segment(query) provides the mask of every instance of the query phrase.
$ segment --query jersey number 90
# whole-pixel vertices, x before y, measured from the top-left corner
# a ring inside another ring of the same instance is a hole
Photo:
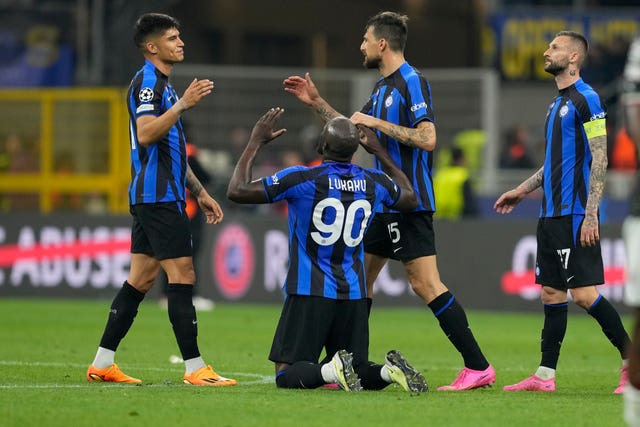
[[[314,231],[310,233],[313,240],[319,245],[326,246],[336,243],[341,236],[347,247],[354,247],[361,243],[363,238],[367,223],[372,211],[369,201],[362,199],[353,201],[348,207],[345,213],[345,206],[337,198],[326,198],[321,201],[315,206],[312,217],[313,224],[318,231]],[[335,210],[335,216],[330,224],[323,222],[323,218],[329,217],[325,213],[328,208]],[[356,216],[361,209],[361,221],[356,223]]]

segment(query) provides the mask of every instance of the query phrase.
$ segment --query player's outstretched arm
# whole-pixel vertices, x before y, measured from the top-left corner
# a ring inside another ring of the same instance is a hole
[[[285,79],[283,82],[285,92],[291,93],[304,103],[312,108],[320,117],[325,123],[336,117],[343,116],[339,113],[321,97],[308,72],[307,71],[304,78],[299,76],[291,76]]]
[[[256,123],[253,129],[248,143],[239,159],[229,183],[227,191],[227,197],[231,200],[237,203],[269,203],[262,184],[260,180],[256,180],[252,181],[252,169],[258,152],[262,147],[286,132],[285,128],[274,131],[273,129],[277,121],[284,112],[284,109],[278,107],[269,109]]]
[[[196,105],[202,98],[212,93],[214,85],[212,81],[205,79],[200,80],[194,79],[186,90],[182,98],[175,103],[172,107],[159,116],[145,115],[140,117],[136,120],[137,130],[137,135],[139,144],[146,147],[161,140],[178,121],[182,113]]]
[[[526,195],[542,185],[544,167],[541,167],[540,169],[516,188],[506,192],[501,195],[494,204],[494,208],[498,213],[503,214],[511,213],[515,206],[523,200]]]
[[[436,147],[436,129],[434,123],[427,120],[420,122],[415,128],[405,127],[359,112],[355,112],[350,119],[355,125],[362,125],[379,131],[391,137],[397,141],[407,146],[419,148],[426,151],[433,151]]]

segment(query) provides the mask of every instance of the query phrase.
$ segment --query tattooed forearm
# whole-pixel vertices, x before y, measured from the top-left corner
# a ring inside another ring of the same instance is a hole
[[[416,147],[428,151],[432,151],[435,147],[435,127],[432,123],[416,128],[409,128],[389,123],[387,131],[385,133],[399,142],[410,147]]]
[[[203,188],[202,185],[193,172],[190,167],[187,167],[186,186],[189,191],[196,197],[199,195]]]
[[[543,179],[543,175],[544,165],[530,177],[526,180],[519,186],[525,194],[527,194],[533,191],[542,185]]]
[[[336,117],[340,117],[343,116],[334,109],[325,101],[322,98],[320,101],[315,103],[312,106],[314,110],[320,117],[325,123]]]
[[[592,160],[589,183],[589,191],[586,208],[587,215],[596,215],[604,190],[605,179],[608,162],[606,148],[606,136],[600,136],[589,139],[589,146],[592,156]]]

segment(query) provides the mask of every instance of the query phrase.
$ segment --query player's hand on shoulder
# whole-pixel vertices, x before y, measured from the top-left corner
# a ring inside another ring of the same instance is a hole
[[[277,122],[284,112],[284,108],[277,107],[273,107],[266,112],[263,116],[258,119],[251,132],[250,141],[258,143],[265,144],[271,141],[285,133],[286,129],[284,128],[274,131],[274,128]]]

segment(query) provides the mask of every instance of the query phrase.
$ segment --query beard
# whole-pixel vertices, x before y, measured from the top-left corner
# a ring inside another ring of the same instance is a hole
[[[562,73],[566,70],[568,64],[566,65],[561,64],[557,62],[550,62],[548,66],[545,66],[544,70],[548,73],[554,76],[557,76]]]
[[[367,69],[379,69],[380,64],[381,62],[381,58],[373,58],[365,57],[363,64],[363,66]]]

